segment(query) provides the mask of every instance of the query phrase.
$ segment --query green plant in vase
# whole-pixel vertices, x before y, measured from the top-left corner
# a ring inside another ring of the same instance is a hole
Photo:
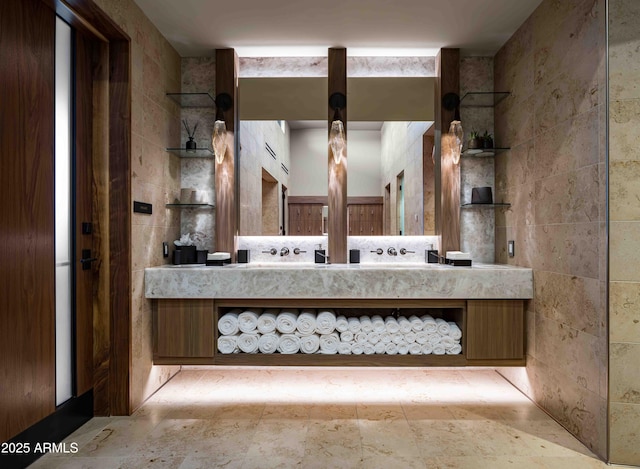
[[[486,149],[493,149],[494,147],[493,137],[492,134],[489,134],[488,131],[485,131],[483,137],[483,148]]]

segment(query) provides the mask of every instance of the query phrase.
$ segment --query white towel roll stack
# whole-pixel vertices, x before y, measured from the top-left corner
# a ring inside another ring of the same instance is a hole
[[[324,334],[330,334],[334,332],[336,328],[337,319],[335,313],[330,310],[323,310],[318,313],[316,321],[316,332],[321,335]]]

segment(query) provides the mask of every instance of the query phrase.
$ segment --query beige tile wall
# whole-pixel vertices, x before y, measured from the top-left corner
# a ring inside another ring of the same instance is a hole
[[[640,258],[640,146],[640,17],[640,3],[632,0],[609,0],[609,127],[610,131],[609,160],[610,272],[609,320],[610,374],[609,392],[610,400],[610,459],[614,463],[640,465],[640,339],[640,271],[638,262]]]
[[[544,1],[495,56],[495,90],[508,90],[512,95],[495,108],[496,140],[512,149],[496,158],[496,193],[513,205],[508,211],[496,213],[496,258],[498,262],[534,268],[535,295],[527,306],[527,369],[506,369],[501,371],[593,451],[605,458],[607,450],[607,356],[606,189],[606,133],[605,0]],[[515,240],[516,257],[510,258],[506,254],[507,240]]]
[[[165,209],[165,204],[179,194],[181,172],[179,159],[164,150],[172,140],[178,140],[180,133],[180,112],[177,106],[165,97],[166,90],[180,90],[181,70],[180,57],[138,7],[133,0],[95,0],[96,4],[108,14],[131,38],[132,134],[131,188],[133,200],[153,203],[153,215],[132,214],[132,278],[132,358],[130,384],[130,400],[132,409],[136,408],[179,370],[176,366],[152,366],[152,302],[144,298],[144,268],[163,264],[167,261],[162,256],[162,241],[172,241],[179,232],[179,215]]]

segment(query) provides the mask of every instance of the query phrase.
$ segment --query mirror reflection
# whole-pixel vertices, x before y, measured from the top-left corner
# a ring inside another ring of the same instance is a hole
[[[318,235],[326,233],[326,213],[328,180],[327,169],[328,147],[328,121],[276,120],[264,121],[244,120],[240,124],[240,235]],[[435,214],[432,122],[377,121],[373,122],[347,122],[348,203],[348,234],[354,236],[369,235],[433,235]]]

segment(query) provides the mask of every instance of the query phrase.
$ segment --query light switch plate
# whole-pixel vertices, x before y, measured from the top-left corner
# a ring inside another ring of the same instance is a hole
[[[509,257],[514,257],[515,255],[515,244],[514,240],[509,240],[508,243],[508,253]]]

